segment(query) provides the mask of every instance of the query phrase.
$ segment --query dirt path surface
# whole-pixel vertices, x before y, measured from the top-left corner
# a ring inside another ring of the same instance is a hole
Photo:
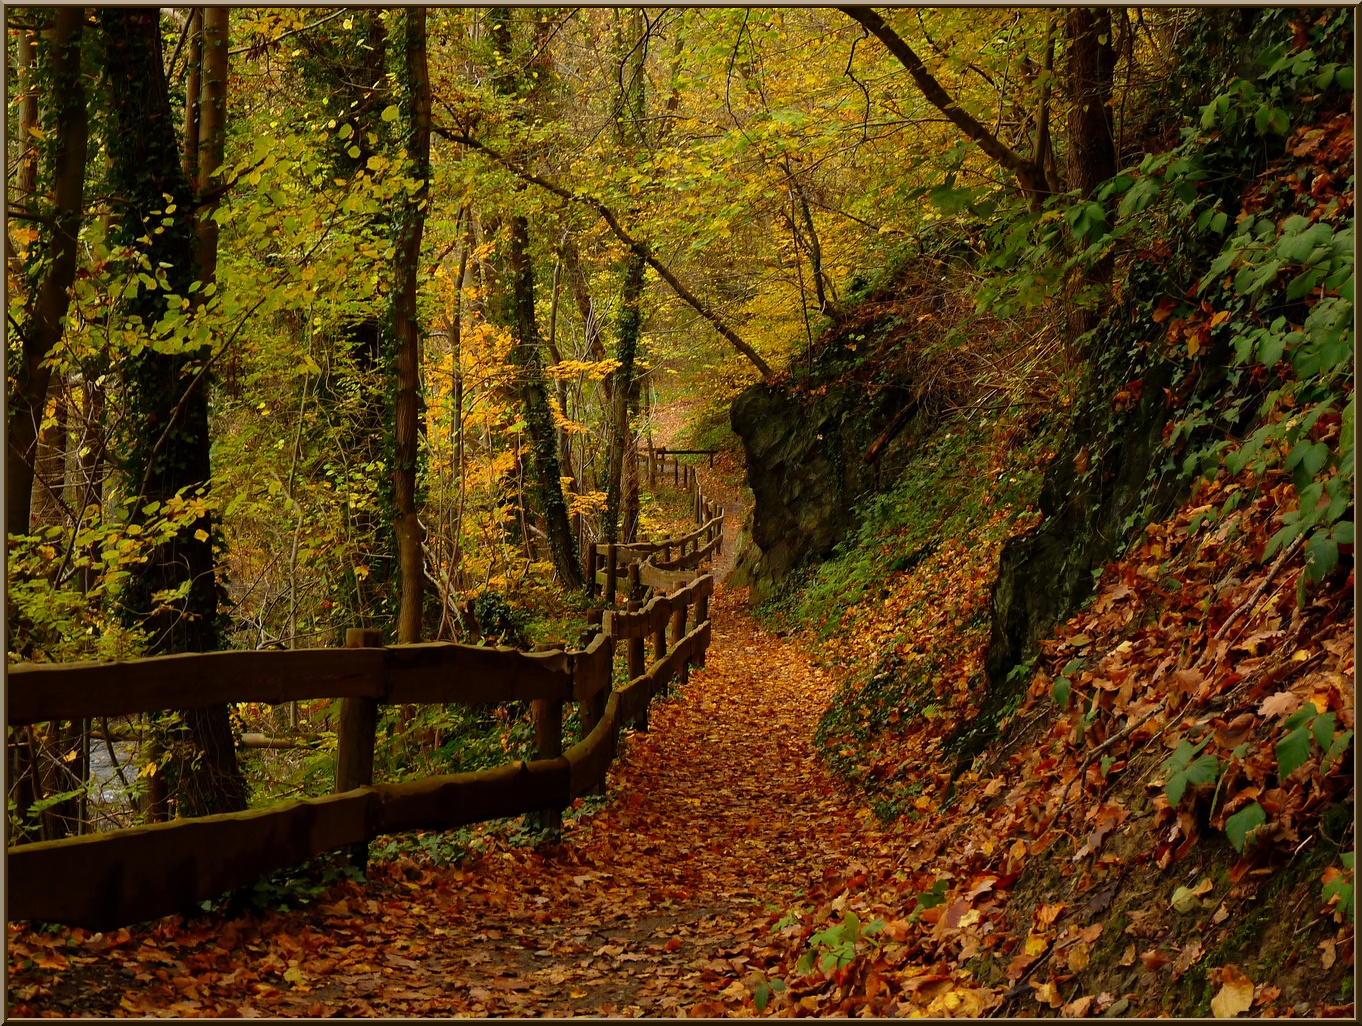
[[[731,592],[719,591],[712,607],[715,629],[706,669],[696,670],[679,693],[654,703],[650,733],[627,736],[625,757],[612,773],[604,808],[569,825],[560,845],[535,849],[499,843],[476,862],[454,869],[408,863],[372,867],[368,884],[344,883],[313,909],[226,921],[217,916],[186,924],[173,917],[152,928],[101,936],[72,930],[49,936],[11,931],[11,992],[15,1013],[230,1015],[668,1014],[719,1011],[725,989],[742,988],[746,958],[732,956],[768,931],[771,907],[785,909],[825,875],[843,877],[855,861],[872,857],[879,838],[867,817],[815,761],[811,738],[834,681],[797,649],[754,624]]]

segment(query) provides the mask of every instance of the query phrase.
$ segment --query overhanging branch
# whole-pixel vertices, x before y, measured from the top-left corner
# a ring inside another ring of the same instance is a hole
[[[654,270],[678,296],[698,313],[758,369],[764,379],[770,379],[774,373],[769,364],[716,313],[709,304],[696,296],[678,280],[674,273],[653,254],[647,243],[637,239],[625,229],[613,211],[598,199],[576,193],[521,166],[513,160],[461,132],[453,131],[438,125],[432,129],[442,137],[483,153],[524,181],[563,199],[589,208],[602,218],[615,236]]]

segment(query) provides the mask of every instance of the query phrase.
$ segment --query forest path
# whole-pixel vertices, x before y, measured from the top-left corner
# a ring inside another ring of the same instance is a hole
[[[740,1007],[746,970],[737,949],[760,945],[773,908],[788,909],[808,889],[856,872],[855,864],[886,854],[874,820],[818,763],[811,742],[836,681],[798,648],[752,621],[736,592],[720,589],[713,604],[714,638],[707,662],[678,693],[653,703],[650,733],[625,735],[626,755],[611,773],[608,798],[600,809],[569,822],[560,844],[530,848],[498,835],[476,860],[456,868],[400,861],[372,867],[368,883],[343,883],[316,906],[225,921],[217,915],[183,923],[175,919],[102,938],[71,930],[50,938],[10,935],[35,953],[27,969],[11,960],[11,997],[21,1014],[412,1015],[485,1014],[696,1014]]]

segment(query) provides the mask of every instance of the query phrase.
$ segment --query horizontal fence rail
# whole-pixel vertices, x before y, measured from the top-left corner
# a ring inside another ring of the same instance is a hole
[[[650,702],[676,680],[686,682],[691,664],[703,666],[712,634],[708,608],[715,577],[697,568],[722,549],[723,509],[703,495],[693,467],[671,460],[672,483],[691,492],[695,530],[657,542],[587,545],[587,578],[613,606],[621,587],[627,588],[628,608],[602,611],[602,629],[583,650],[532,652],[442,642],[383,646],[379,631],[351,630],[345,648],[283,651],[236,651],[165,656],[110,663],[26,664],[8,668],[8,725],[120,716],[225,703],[340,699],[334,795],[285,802],[237,813],[184,819],[13,847],[8,850],[8,915],[104,930],[181,911],[324,852],[347,848],[367,859],[366,845],[380,835],[418,829],[447,829],[536,811],[555,817],[577,797],[603,786],[624,726],[646,729]],[[379,704],[480,703],[530,702],[535,716],[536,758],[493,768],[399,783],[373,783],[372,769]],[[579,703],[581,738],[563,751],[562,713],[565,702]],[[650,484],[667,477],[666,451],[647,455]],[[626,683],[612,687],[616,642],[625,645]],[[243,739],[243,748],[269,743]]]
[[[535,653],[443,643],[280,652],[233,652],[151,658],[108,664],[25,665],[10,668],[11,724],[133,713],[225,701],[283,702],[297,698],[342,697],[376,711],[377,703],[534,701],[541,757],[485,770],[397,783],[346,785],[345,776],[364,776],[363,758],[346,758],[366,746],[370,773],[375,719],[342,715],[337,754],[338,794],[223,815],[176,820],[8,849],[9,918],[52,921],[103,930],[180,911],[320,853],[368,842],[383,834],[419,829],[450,829],[490,819],[561,808],[604,782],[624,725],[646,725],[648,703],[675,679],[685,680],[691,663],[702,664],[712,634],[707,612],[714,577],[691,575],[635,613],[605,611],[603,629],[584,650]],[[561,710],[564,701],[580,702],[584,737],[561,751]],[[630,644],[628,683],[610,688],[616,640]],[[642,659],[643,637],[654,639],[653,659]],[[695,627],[686,631],[687,611],[695,610]]]

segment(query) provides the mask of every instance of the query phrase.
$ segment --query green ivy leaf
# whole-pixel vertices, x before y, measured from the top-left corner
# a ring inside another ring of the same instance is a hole
[[[1317,716],[1319,711],[1312,702],[1307,702],[1288,718],[1284,725],[1287,730],[1294,730],[1308,724]]]
[[[1335,715],[1330,711],[1317,716],[1312,726],[1312,733],[1317,744],[1324,750],[1328,750],[1333,740],[1335,725]]]
[[[1071,695],[1071,683],[1066,677],[1059,677],[1054,682],[1052,686],[1052,698],[1061,710],[1067,710]]]
[[[1205,786],[1215,782],[1219,775],[1221,766],[1220,761],[1214,754],[1208,754],[1193,762],[1185,772],[1186,780],[1194,786]]]
[[[1283,781],[1295,770],[1306,763],[1310,753],[1310,732],[1306,726],[1293,731],[1276,744],[1279,781]]]
[[[1329,538],[1325,531],[1321,530],[1311,536],[1306,546],[1307,558],[1306,573],[1313,582],[1318,583],[1337,565],[1339,557],[1338,544]]]
[[[1266,823],[1266,813],[1256,801],[1226,819],[1225,830],[1226,834],[1235,849],[1242,854],[1249,836],[1252,831]]]

